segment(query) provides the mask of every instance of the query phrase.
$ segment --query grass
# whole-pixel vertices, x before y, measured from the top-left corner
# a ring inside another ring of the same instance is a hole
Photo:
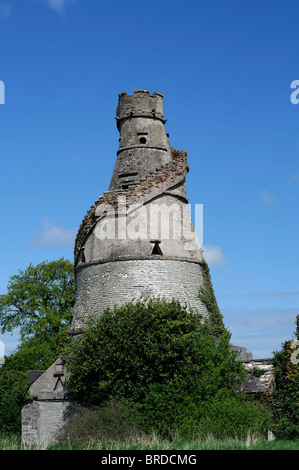
[[[218,440],[208,436],[205,440],[199,441],[195,440],[191,441],[176,439],[172,441],[158,439],[155,435],[147,437],[139,437],[122,443],[114,442],[108,442],[104,443],[91,441],[84,446],[78,447],[73,447],[71,443],[67,446],[62,447],[57,445],[47,446],[31,446],[22,444],[20,440],[19,436],[12,436],[0,435],[0,450],[111,450],[158,450],[156,451],[165,450],[299,450],[299,439],[291,441],[279,440],[269,441],[258,438],[254,436],[250,436],[245,440],[236,439]]]

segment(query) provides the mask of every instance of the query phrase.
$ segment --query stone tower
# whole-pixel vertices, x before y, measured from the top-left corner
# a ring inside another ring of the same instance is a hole
[[[202,251],[193,226],[186,193],[187,153],[171,148],[165,128],[163,94],[156,92],[152,94],[147,90],[134,90],[133,96],[124,92],[119,95],[116,119],[120,136],[117,157],[109,188],[91,207],[85,216],[78,232],[75,244],[75,267],[77,287],[76,298],[70,332],[75,335],[83,332],[86,319],[91,315],[100,315],[106,307],[114,307],[136,299],[157,297],[169,300],[175,299],[204,316],[208,315],[206,308],[199,300],[198,291],[203,281],[201,263],[203,259]]]

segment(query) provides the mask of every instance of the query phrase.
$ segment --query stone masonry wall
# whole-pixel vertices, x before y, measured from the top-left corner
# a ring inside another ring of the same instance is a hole
[[[117,210],[120,196],[125,196],[128,207],[133,204],[140,203],[141,199],[145,197],[155,190],[158,194],[163,192],[168,187],[172,187],[183,181],[186,175],[189,170],[187,164],[187,153],[185,150],[181,151],[171,148],[172,160],[163,167],[159,168],[145,179],[142,180],[127,190],[109,191],[99,198],[90,208],[84,218],[79,228],[75,243],[74,253],[75,257],[75,262],[81,247],[84,243],[84,241],[99,219],[97,212],[101,205],[104,206],[107,204]]]
[[[71,332],[75,333],[84,327],[84,315],[100,315],[108,305],[112,308],[139,298],[164,298],[169,301],[174,298],[183,304],[187,303],[187,308],[196,310],[206,316],[207,312],[198,297],[198,290],[202,283],[201,264],[182,260],[158,259],[154,260],[146,259],[128,260],[86,265],[77,269],[77,289],[73,320],[71,326]]]
[[[39,403],[35,401],[26,405],[22,409],[22,443],[30,445],[37,445],[39,438]]]
[[[67,416],[68,408],[73,406],[70,402],[54,400],[52,401],[35,401],[26,405],[22,410],[22,443],[29,445],[48,445],[51,443],[55,442],[55,437],[65,422]]]

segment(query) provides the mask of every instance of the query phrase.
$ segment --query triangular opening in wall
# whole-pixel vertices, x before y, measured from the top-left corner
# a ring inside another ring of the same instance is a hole
[[[54,391],[56,392],[60,392],[64,391],[64,386],[60,378],[58,378]]]
[[[159,245],[159,243],[161,242],[158,241],[154,242],[154,246],[151,254],[154,255],[163,255],[162,251]]]

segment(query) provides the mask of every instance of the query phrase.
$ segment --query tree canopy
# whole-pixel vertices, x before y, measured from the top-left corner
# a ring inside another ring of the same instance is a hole
[[[73,264],[69,261],[62,258],[58,260],[49,262],[45,261],[34,266],[31,264],[23,271],[19,270],[18,274],[11,277],[9,281],[6,294],[0,295],[0,325],[2,333],[6,332],[10,332],[19,327],[21,340],[24,341],[37,335],[41,338],[47,338],[55,336],[69,323],[74,302],[75,296],[75,281]]]
[[[299,366],[298,359],[299,353],[298,349],[299,335],[299,314],[296,318],[297,329],[295,333],[296,341],[290,340],[283,342],[281,351],[274,353],[273,363],[276,382],[276,386],[272,396],[270,396],[269,405],[272,411],[274,424],[273,429],[275,434],[278,438],[291,439],[299,438]]]
[[[21,423],[21,409],[27,401],[29,384],[28,371],[34,369],[42,370],[48,368],[66,346],[69,340],[68,327],[75,297],[75,283],[74,272],[72,263],[62,258],[56,261],[49,262],[45,261],[35,266],[31,264],[23,271],[19,270],[18,274],[11,277],[7,289],[7,293],[0,296],[0,327],[2,332],[12,332],[15,328],[19,328],[21,340],[15,352],[5,358],[4,364],[0,368],[0,428],[4,431],[19,432]]]

